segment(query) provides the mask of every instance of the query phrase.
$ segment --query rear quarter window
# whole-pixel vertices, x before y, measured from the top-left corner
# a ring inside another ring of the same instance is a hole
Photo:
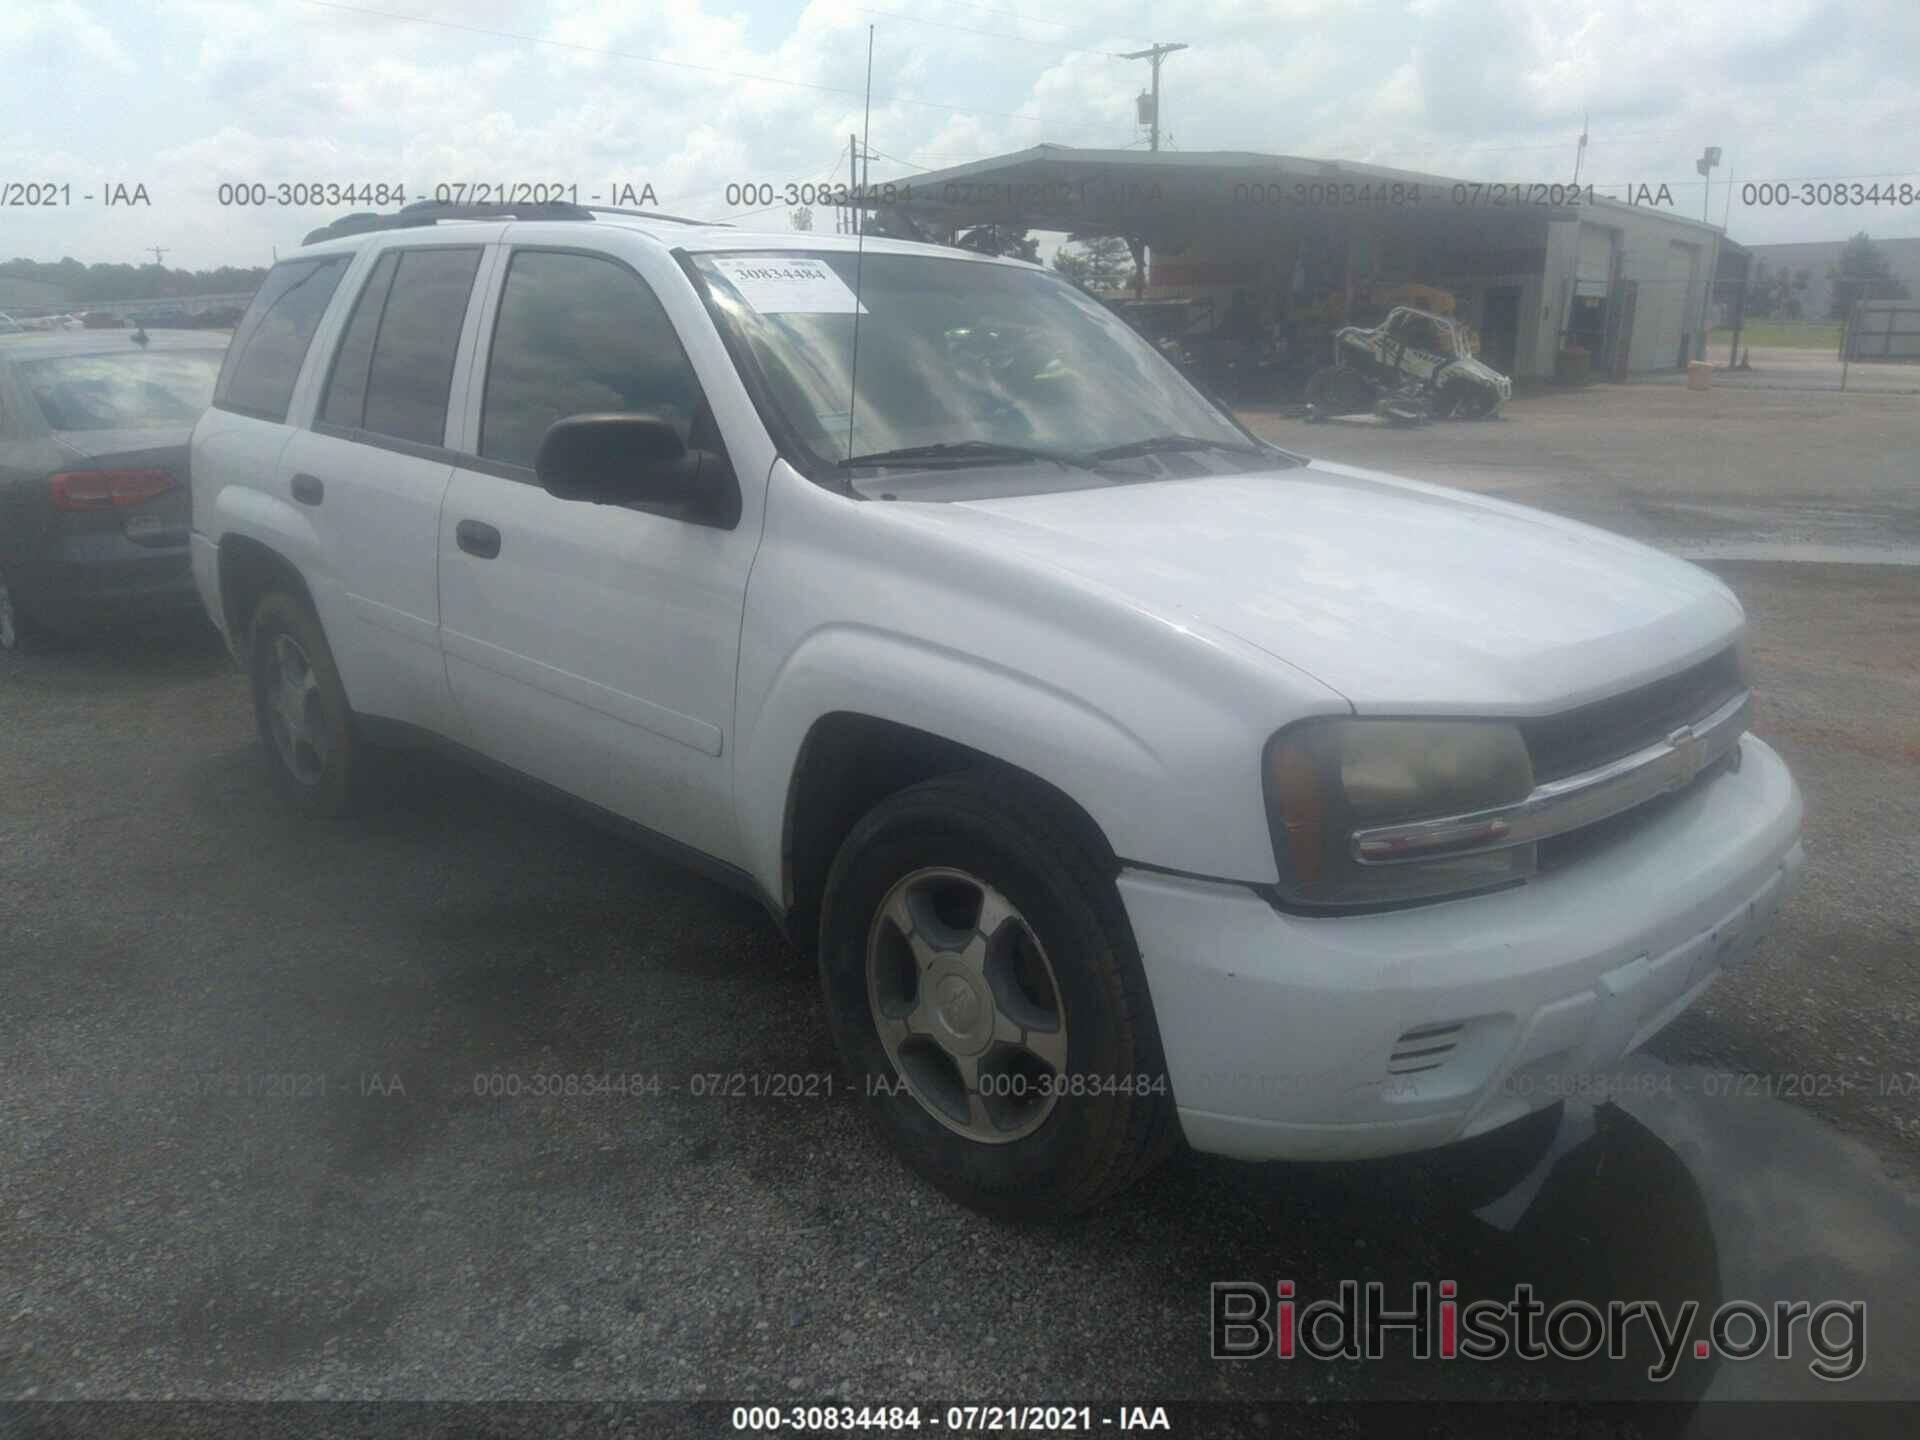
[[[284,420],[297,378],[319,323],[351,257],[342,255],[306,260],[292,260],[276,265],[261,285],[238,326],[214,390],[213,405],[219,408],[274,421]]]

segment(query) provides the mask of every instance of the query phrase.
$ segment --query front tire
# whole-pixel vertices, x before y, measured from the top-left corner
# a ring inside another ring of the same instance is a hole
[[[1093,1207],[1164,1159],[1177,1135],[1173,1103],[1143,970],[1109,872],[1047,807],[1019,794],[1016,780],[991,772],[971,772],[927,781],[888,798],[855,826],[829,873],[821,927],[822,984],[834,1037],[856,1084],[869,1096],[882,1130],[909,1166],[960,1202],[995,1215],[1055,1220]]]
[[[338,671],[318,619],[303,601],[283,592],[266,595],[255,610],[250,629],[249,672],[257,722],[276,789],[295,808],[313,817],[338,817],[354,808],[363,757]]]

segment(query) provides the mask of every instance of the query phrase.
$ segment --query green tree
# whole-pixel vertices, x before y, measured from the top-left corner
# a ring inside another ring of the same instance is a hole
[[[265,267],[238,268],[223,266],[213,270],[193,271],[163,267],[157,264],[85,264],[68,256],[55,264],[20,258],[0,263],[0,276],[33,281],[56,288],[69,302],[81,304],[97,301],[163,299],[199,295],[249,292],[257,288],[266,273]]]
[[[1859,301],[1886,299],[1907,299],[1909,288],[1894,275],[1884,255],[1863,230],[1847,240],[1837,261],[1828,268],[1831,296],[1829,319],[1845,319]]]
[[[1802,310],[1800,295],[1807,286],[1806,271],[1790,272],[1784,269],[1772,270],[1762,261],[1756,263],[1746,298],[1744,313],[1748,319],[1775,319],[1784,320],[1800,318]]]
[[[1053,268],[1089,293],[1110,291],[1122,287],[1131,278],[1134,266],[1133,255],[1127,240],[1120,236],[1074,232],[1053,256]]]

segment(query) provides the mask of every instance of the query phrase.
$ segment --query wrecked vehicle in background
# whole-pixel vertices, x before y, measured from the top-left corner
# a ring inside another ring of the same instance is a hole
[[[1371,410],[1394,420],[1415,421],[1433,417],[1482,418],[1494,415],[1511,394],[1511,380],[1474,357],[1469,332],[1461,322],[1410,307],[1396,307],[1378,327],[1345,326],[1334,335],[1335,363],[1316,372],[1308,384],[1307,399],[1316,414],[1333,415]]]

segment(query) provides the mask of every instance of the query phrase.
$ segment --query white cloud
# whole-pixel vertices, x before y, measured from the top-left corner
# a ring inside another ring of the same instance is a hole
[[[1147,66],[1110,57],[1152,35],[1189,43],[1163,69],[1165,123],[1179,149],[1248,149],[1364,160],[1473,178],[1565,179],[1584,113],[1592,112],[1586,179],[1670,183],[1687,213],[1699,213],[1692,159],[1706,143],[1726,149],[1711,209],[1720,218],[1725,181],[1898,172],[1920,113],[1905,66],[1920,44],[1920,8],[1909,1],[1733,0],[1598,0],[1575,8],[1513,0],[1200,0],[1171,15],[1136,5],[1098,14],[1054,11],[1024,19],[934,0],[816,0],[784,10],[762,0],[369,0],[363,5],[247,0],[164,0],[157,6],[53,0],[0,9],[0,59],[23,83],[0,95],[0,162],[9,176],[57,169],[76,182],[140,173],[156,199],[136,243],[169,245],[185,264],[247,263],[332,217],[330,211],[230,212],[213,204],[221,180],[401,181],[414,188],[477,179],[652,183],[662,206],[722,216],[725,186],[738,180],[807,181],[843,175],[846,136],[863,128],[867,26],[877,26],[871,126],[877,180],[1049,141],[1114,149],[1138,141],[1132,105]],[[1864,226],[1881,234],[1920,233],[1920,212],[1741,208],[1732,224],[1740,239],[1821,238]],[[80,210],[21,218],[0,249],[119,259],[133,228]]]
[[[8,66],[34,66],[55,69],[70,66],[105,66],[122,74],[135,69],[133,59],[106,26],[76,0],[40,0],[0,10],[0,62]]]

